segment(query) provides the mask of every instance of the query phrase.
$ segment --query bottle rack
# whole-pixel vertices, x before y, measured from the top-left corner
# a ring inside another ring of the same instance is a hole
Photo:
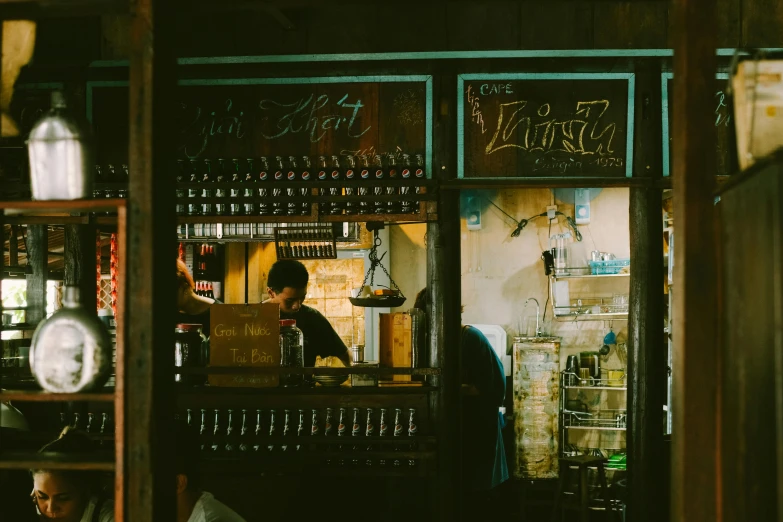
[[[216,472],[278,474],[301,474],[317,470],[332,474],[397,475],[401,476],[426,475],[435,470],[436,438],[425,435],[428,425],[425,395],[421,397],[371,398],[351,402],[352,406],[334,396],[326,402],[288,398],[281,401],[264,402],[257,397],[243,403],[230,399],[219,405],[208,401],[186,401],[197,407],[183,410],[180,403],[178,419],[188,420],[189,429],[200,439],[202,467]],[[385,410],[386,435],[380,435],[381,409]],[[370,408],[372,412],[372,434],[368,434],[367,415]],[[410,433],[410,410],[415,410],[414,433]],[[395,431],[396,409],[400,410],[399,424]],[[328,434],[326,428],[327,415],[330,420]]]
[[[274,233],[277,259],[303,259],[307,260],[318,259],[337,259],[336,240],[332,226],[299,224],[292,224],[286,227],[275,228]]]

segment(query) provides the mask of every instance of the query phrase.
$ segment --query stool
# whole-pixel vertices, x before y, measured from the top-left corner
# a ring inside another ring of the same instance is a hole
[[[570,457],[563,457],[559,459],[559,467],[560,471],[559,484],[555,500],[555,504],[552,515],[552,522],[557,522],[557,516],[566,507],[574,508],[577,506],[565,506],[562,502],[565,490],[568,472],[572,466],[578,467],[579,475],[579,499],[580,522],[588,522],[588,489],[587,470],[592,467],[598,469],[602,497],[605,503],[607,522],[615,520],[609,490],[607,483],[604,465],[608,460],[602,457],[583,455]]]

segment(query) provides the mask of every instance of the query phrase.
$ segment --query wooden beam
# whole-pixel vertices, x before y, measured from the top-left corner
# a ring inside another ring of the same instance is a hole
[[[673,360],[672,507],[672,520],[676,522],[712,522],[719,520],[716,504],[717,463],[719,456],[717,445],[717,385],[716,326],[717,320],[714,240],[713,233],[716,136],[711,124],[712,98],[703,94],[711,92],[716,68],[715,12],[713,3],[705,0],[674,0],[675,29],[673,103],[679,109],[672,114],[672,147],[676,256],[673,296]]]
[[[171,426],[174,411],[173,398],[173,359],[171,355],[175,307],[175,271],[176,245],[174,208],[171,203],[175,195],[168,168],[173,163],[175,63],[172,47],[175,2],[163,0],[136,0],[131,21],[129,157],[130,172],[126,258],[127,270],[125,301],[128,319],[125,332],[125,387],[128,391],[125,403],[125,520],[172,520],[176,518],[173,461],[174,444]]]
[[[26,242],[27,256],[27,264],[32,270],[32,274],[27,274],[27,304],[26,319],[28,323],[36,324],[46,317],[46,287],[48,275],[48,230],[46,225],[32,225],[27,227],[27,238]]]
[[[18,266],[19,262],[18,251],[18,242],[19,230],[17,225],[11,225],[11,234],[9,240],[9,266]]]
[[[461,352],[460,348],[461,292],[459,191],[443,191],[439,194],[438,209],[438,223],[427,223],[427,266],[431,305],[428,311],[431,349],[430,364],[441,369],[441,375],[435,379],[440,391],[433,395],[432,416],[436,424],[439,443],[438,481],[434,490],[437,495],[435,508],[436,518],[444,522],[461,520],[462,463],[461,458]],[[434,179],[444,180],[452,177],[456,169],[451,115],[456,114],[456,97],[452,87],[457,82],[454,74],[441,74],[436,77],[436,109],[434,134],[436,146],[431,167]]]
[[[721,515],[724,522],[759,520],[780,521],[783,517],[783,360],[783,321],[783,214],[780,203],[783,199],[783,162],[766,166],[724,193],[718,206],[719,258],[717,264],[719,273],[720,341],[719,359],[722,371],[719,394],[721,427],[719,444],[722,449],[721,468]],[[747,270],[748,263],[752,263],[755,270]]]
[[[81,303],[88,311],[96,311],[96,230],[94,226],[86,225],[65,225],[64,236],[64,284],[79,286]]]
[[[633,269],[630,278],[630,303],[628,321],[628,425],[627,440],[628,462],[628,518],[637,522],[661,522],[668,519],[667,502],[668,465],[664,460],[663,434],[661,428],[663,406],[666,402],[666,354],[662,328],[664,312],[663,284],[662,198],[661,189],[632,187],[629,194],[630,251]],[[661,126],[660,69],[653,60],[639,63],[636,72],[636,104],[634,177],[650,180],[661,177]]]

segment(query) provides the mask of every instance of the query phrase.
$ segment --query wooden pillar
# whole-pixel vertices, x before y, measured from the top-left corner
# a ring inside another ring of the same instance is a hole
[[[27,230],[27,239],[26,243],[28,267],[32,268],[32,274],[27,274],[27,304],[26,319],[28,323],[36,324],[46,317],[46,285],[48,277],[48,230],[46,225],[28,225]]]
[[[9,266],[19,266],[18,255],[18,245],[19,229],[17,225],[10,225],[11,233],[9,243]]]
[[[714,240],[713,233],[714,205],[713,193],[716,163],[716,139],[712,123],[714,79],[716,61],[715,4],[705,0],[674,0],[673,6],[675,37],[673,95],[672,144],[676,256],[673,294],[673,355],[672,502],[672,520],[676,522],[713,522],[720,519],[716,507],[716,485],[719,454],[717,450],[717,371],[716,328],[717,320]]]
[[[64,236],[64,284],[78,286],[80,291],[80,301],[85,310],[96,311],[96,230],[94,226],[86,225],[65,225]]]
[[[433,410],[437,422],[440,457],[438,464],[438,474],[436,518],[443,521],[461,521],[461,406],[460,340],[461,304],[459,191],[441,191],[438,200],[438,222],[427,224],[427,254],[429,287],[432,304],[430,312],[431,364],[441,368],[441,375],[436,382],[439,388]],[[451,135],[450,114],[456,114],[456,101],[453,90],[457,78],[449,73],[436,76],[435,99],[441,101],[436,107],[434,134],[436,146],[433,156],[433,178],[444,180],[454,175],[455,169],[454,139]]]
[[[663,252],[661,190],[650,187],[631,187],[629,197],[630,250],[632,262],[628,332],[628,423],[627,440],[628,462],[628,517],[635,522],[661,522],[668,519],[666,486],[668,466],[664,460],[663,435],[662,431],[663,407],[666,401],[666,352],[662,328],[664,312],[663,285]],[[652,179],[661,177],[661,124],[660,69],[653,61],[639,61],[636,70],[636,104],[634,177]]]
[[[174,190],[169,166],[173,163],[173,101],[176,67],[171,45],[173,35],[175,2],[159,0],[139,0],[131,4],[131,40],[129,98],[130,102],[129,157],[130,173],[126,253],[127,279],[125,299],[127,318],[125,361],[126,406],[123,414],[125,453],[125,471],[126,485],[124,490],[125,520],[175,520],[175,485],[173,469],[173,442],[171,426],[173,418],[173,328],[176,303],[174,277],[176,253]]]

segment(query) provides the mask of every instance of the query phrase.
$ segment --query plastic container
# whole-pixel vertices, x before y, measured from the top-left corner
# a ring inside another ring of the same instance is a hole
[[[303,368],[303,334],[301,330],[296,327],[296,321],[292,319],[284,319],[279,321],[280,329],[279,341],[281,354],[281,367],[290,368]],[[284,387],[290,387],[302,385],[303,380],[303,374],[280,374],[280,385]]]
[[[608,275],[620,273],[624,267],[630,266],[630,259],[613,259],[615,260],[594,261],[590,261],[591,274],[595,275]]]

